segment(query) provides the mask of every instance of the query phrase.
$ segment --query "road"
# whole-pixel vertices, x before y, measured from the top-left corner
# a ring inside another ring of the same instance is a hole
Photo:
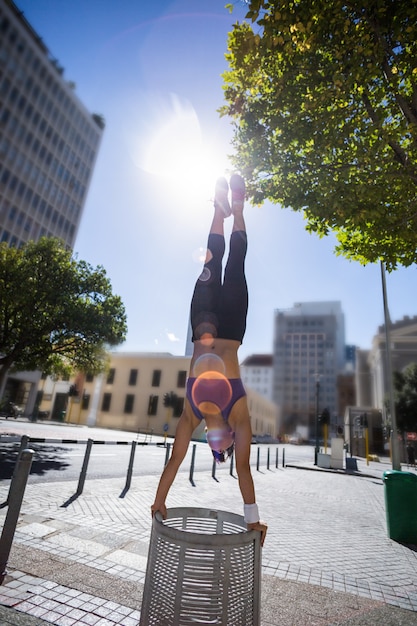
[[[122,487],[126,481],[132,448],[132,441],[136,442],[132,477],[132,481],[143,475],[160,474],[165,464],[166,450],[163,446],[163,437],[147,437],[130,432],[43,422],[32,423],[25,420],[10,420],[0,420],[0,482],[10,480],[16,460],[22,435],[26,435],[33,439],[46,439],[46,442],[31,441],[29,445],[35,451],[29,480],[29,484],[46,482],[69,481],[78,482],[86,452],[88,438],[100,443],[92,444],[87,473],[87,479],[120,478]],[[287,463],[312,459],[315,451],[309,446],[253,444],[251,454],[251,465],[254,470],[268,471],[268,449],[270,468],[282,464],[283,452]],[[186,472],[204,472],[211,473],[213,469],[213,458],[207,444],[203,442],[193,442],[179,471]],[[230,471],[230,463],[215,467],[216,475]],[[172,439],[168,438],[167,442],[172,444]],[[62,440],[71,441],[63,444]]]

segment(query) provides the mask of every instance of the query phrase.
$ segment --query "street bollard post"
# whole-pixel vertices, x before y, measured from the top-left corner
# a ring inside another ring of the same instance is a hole
[[[77,490],[76,492],[77,496],[82,494],[86,477],[89,460],[93,443],[93,439],[88,439],[87,442],[86,450],[81,471],[78,484]]]
[[[2,584],[7,573],[6,569],[15,532],[18,520],[27,482],[31,467],[34,452],[30,449],[24,449],[21,454],[13,478],[10,494],[11,496],[0,540],[0,585]]]
[[[257,451],[257,459],[256,470],[259,471],[260,459],[260,449],[258,446]]]
[[[282,453],[282,467],[285,468],[285,448],[283,448]]]
[[[276,451],[275,465],[276,469],[278,469],[279,459],[279,450],[277,446]]]
[[[0,505],[0,509],[5,507],[8,506],[12,493],[13,478],[14,478],[22,453],[27,447],[29,439],[28,435],[23,435],[21,438],[18,455],[16,461],[11,480],[7,497],[5,501]]]
[[[126,482],[124,490],[124,492],[128,491],[130,489],[133,470],[134,461],[136,448],[136,442],[132,440],[131,445],[131,451],[128,468]]]
[[[192,455],[190,467],[189,480],[194,487],[194,485],[193,477],[195,462],[196,448],[196,444],[193,444],[192,453]]]
[[[271,469],[270,468],[270,448],[268,448],[267,451],[267,470]]]
[[[170,454],[170,449],[171,445],[168,441],[166,444],[166,450],[164,466],[166,466],[168,462]]]

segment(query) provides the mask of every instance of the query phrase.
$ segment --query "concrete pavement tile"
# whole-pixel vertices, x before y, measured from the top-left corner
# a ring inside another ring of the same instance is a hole
[[[305,584],[279,580],[273,577],[263,576],[262,581],[262,589],[261,620],[262,626],[315,626],[327,626],[338,623],[336,620],[349,619],[356,616],[360,612],[368,611],[379,606],[377,602],[360,598],[359,597]]]
[[[50,534],[54,533],[57,529],[54,527],[36,522],[27,524],[25,523],[20,523],[18,527],[19,532],[33,537],[41,538],[45,537]]]
[[[75,550],[80,553],[91,555],[95,557],[101,556],[107,552],[107,547],[97,542],[86,539],[82,539],[67,533],[61,533],[48,537],[47,541],[56,544],[60,547],[69,548]]]

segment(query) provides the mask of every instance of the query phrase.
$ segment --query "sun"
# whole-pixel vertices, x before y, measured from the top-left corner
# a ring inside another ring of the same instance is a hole
[[[208,197],[213,194],[214,181],[220,176],[225,175],[232,169],[227,157],[225,145],[220,146],[215,137],[209,138],[205,137],[196,111],[190,103],[182,101],[176,96],[172,95],[169,104],[157,114],[143,151],[142,166],[145,171],[169,183],[171,188],[177,186],[182,189],[186,184],[189,194],[196,192],[203,193]]]

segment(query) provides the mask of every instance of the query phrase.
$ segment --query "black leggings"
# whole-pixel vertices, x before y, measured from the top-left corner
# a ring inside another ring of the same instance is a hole
[[[242,342],[245,333],[248,304],[248,292],[244,269],[245,258],[247,249],[247,237],[245,231],[235,231],[231,234],[229,255],[225,269],[222,285],[222,260],[225,250],[225,241],[223,235],[217,234],[210,234],[208,240],[208,256],[202,272],[196,283],[191,304],[191,321],[193,333],[193,341],[201,339],[205,333],[220,338],[234,340]]]

